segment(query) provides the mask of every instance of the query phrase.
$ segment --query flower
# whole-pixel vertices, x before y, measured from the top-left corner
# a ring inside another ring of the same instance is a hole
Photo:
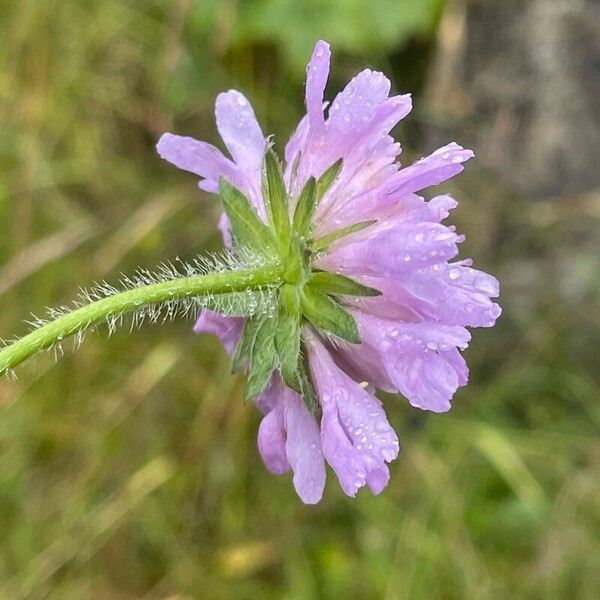
[[[279,321],[271,327],[269,319],[245,319],[203,311],[194,329],[217,334],[237,360],[251,365],[249,385],[264,416],[258,432],[258,449],[268,469],[277,474],[292,470],[295,489],[305,503],[317,503],[325,485],[325,461],[333,468],[345,493],[352,496],[366,484],[376,495],[388,484],[388,464],[398,456],[399,442],[373,389],[402,393],[414,407],[437,412],[448,411],[454,391],[467,383],[468,369],[461,352],[471,340],[466,327],[491,327],[502,311],[490,298],[498,295],[498,281],[489,274],[473,269],[470,260],[454,261],[464,237],[442,222],[458,202],[448,195],[437,195],[427,201],[417,193],[459,174],[472,153],[453,142],[409,166],[399,166],[400,145],[390,136],[391,129],[412,110],[410,95],[390,96],[390,81],[381,73],[367,69],[355,76],[329,106],[323,99],[329,71],[330,49],[326,42],[318,41],[308,66],[305,97],[307,111],[285,147],[285,165],[280,176],[271,150],[247,99],[237,91],[222,93],[216,99],[216,124],[232,159],[210,144],[166,133],[156,146],[162,158],[201,177],[200,189],[222,194],[227,209],[234,190],[241,191],[260,219],[259,235],[264,222],[271,224],[265,248],[274,243],[282,260],[295,264],[281,287]],[[242,231],[224,214],[220,224],[227,247],[235,246]],[[317,411],[310,411],[310,396],[316,395]],[[278,203],[285,202],[287,213],[282,218]]]

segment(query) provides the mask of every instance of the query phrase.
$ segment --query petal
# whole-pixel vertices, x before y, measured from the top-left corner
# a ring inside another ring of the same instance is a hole
[[[404,272],[443,262],[455,256],[458,252],[457,244],[464,239],[450,229],[438,223],[429,222],[388,224],[384,221],[355,234],[347,236],[338,242],[338,246],[318,261],[318,267],[334,271],[338,270],[344,273],[370,275],[381,277],[394,277]]]
[[[390,82],[382,73],[366,69],[356,75],[336,97],[331,106],[327,126],[329,139],[335,139],[337,144],[341,146],[347,146],[359,132],[365,131],[370,124],[378,107],[388,96],[390,88]]]
[[[440,351],[439,354],[450,364],[457,374],[459,387],[464,386],[468,383],[469,370],[466,362],[464,358],[456,348],[445,351]]]
[[[325,121],[323,111],[323,106],[324,92],[329,73],[331,52],[329,44],[321,40],[316,43],[311,59],[307,68],[306,89],[305,100],[310,131],[310,135],[316,137],[321,137],[325,131]]]
[[[355,382],[338,368],[327,351],[312,334],[307,337],[310,370],[322,408],[321,437],[324,455],[336,473],[345,493],[353,497],[359,488],[366,484],[369,473],[374,471],[373,480],[380,481],[379,471],[390,461],[396,458],[399,450],[398,438],[387,420],[380,401]]]
[[[447,264],[443,263],[397,275],[394,279],[377,277],[363,276],[357,277],[361,282],[382,292],[382,296],[363,298],[347,298],[346,302],[364,312],[389,319],[415,322],[432,319],[450,325],[475,326],[491,327],[501,313],[501,308],[489,299],[489,295],[498,295],[498,281],[491,275],[465,266],[460,263]]]
[[[290,469],[286,453],[286,436],[284,422],[284,415],[281,403],[277,402],[274,407],[261,421],[258,432],[258,448],[262,458],[267,468],[272,472],[276,474],[282,474]]]
[[[324,456],[337,475],[340,484],[344,492],[348,495],[354,497],[359,489],[366,484],[366,467],[363,457],[354,447],[346,435],[341,424],[335,403],[329,400],[325,394],[321,398],[323,412],[321,423],[321,440]]]
[[[387,485],[390,477],[389,468],[385,464],[377,468],[372,470],[367,473],[367,483],[374,494],[377,495],[382,492]]]
[[[300,396],[290,389],[284,386],[282,397],[286,435],[286,452],[287,460],[294,473],[293,478],[294,486],[301,500],[308,504],[317,504],[322,497],[326,476],[323,453],[321,447],[319,429],[314,416],[309,412]]]
[[[360,344],[345,344],[337,348],[328,348],[337,365],[355,381],[362,386],[366,383],[370,386],[384,391],[395,392],[396,388],[390,379],[382,362],[380,352],[368,344],[363,342]]]
[[[437,353],[425,350],[405,352],[397,356],[387,357],[386,363],[390,375],[396,384],[399,390],[409,401],[415,407],[436,412],[447,412],[451,407],[450,400],[459,386],[458,375],[449,363]]]
[[[255,403],[261,412],[266,415],[274,408],[280,393],[280,381],[278,377],[274,375],[263,392],[256,397]]]
[[[205,142],[199,141],[193,138],[166,133],[161,136],[156,146],[159,156],[181,169],[189,171],[206,179],[200,184],[208,191],[217,191],[219,176],[225,176],[232,179],[236,166],[215,147]]]
[[[368,219],[374,208],[372,201],[365,201],[371,197],[364,191],[371,192],[397,172],[396,158],[400,152],[400,145],[388,134],[400,119],[410,112],[412,104],[411,98],[409,94],[386,99],[376,108],[373,119],[344,155],[344,166],[336,184],[320,202],[317,208],[316,229],[318,233],[326,233],[334,227],[343,227],[355,222]]]
[[[359,326],[360,338],[381,352],[386,352],[390,350],[409,350],[415,348],[425,348],[432,351],[443,350],[448,350],[453,347],[466,348],[471,338],[468,330],[463,327],[449,325],[428,321],[413,323],[400,322],[374,316],[353,310],[351,312]]]
[[[203,309],[193,329],[195,333],[209,333],[218,336],[229,354],[233,354],[243,328],[244,319],[239,317],[231,317],[225,316],[207,309]]]
[[[409,322],[420,322],[422,318],[419,301],[405,289],[400,281],[394,279],[365,276],[360,276],[356,278],[366,286],[379,290],[382,295],[374,297],[350,297],[344,298],[347,304],[356,308],[362,312],[388,319]]]
[[[466,365],[455,348],[465,348],[470,340],[469,332],[462,327],[444,325],[432,322],[406,323],[392,321],[354,312],[362,340],[378,350],[389,377],[400,392],[416,407],[437,412],[447,411],[450,407],[450,400],[458,387],[466,383],[467,375]]]
[[[473,157],[473,152],[460,146],[454,142],[437,150],[430,155],[398,171],[397,175],[388,182],[388,190],[397,196],[421,190],[432,185],[438,184],[460,173],[464,168],[462,163]]]
[[[260,169],[262,165],[266,144],[264,136],[249,102],[239,91],[231,90],[217,95],[215,110],[217,127],[222,138],[236,164],[246,170]]]
[[[386,165],[393,165],[393,170],[388,175],[396,172],[397,168],[394,162],[400,151],[400,145],[388,134],[399,121],[410,112],[412,104],[411,95],[402,95],[386,99],[376,106],[371,120],[363,129],[361,134],[350,147],[344,155],[345,169],[340,176],[340,181],[344,182],[344,194],[342,198],[346,200],[356,192],[371,188],[378,183],[379,179],[374,177],[375,173],[380,173]]]
[[[501,313],[501,308],[490,300],[490,296],[498,296],[498,281],[491,275],[465,266],[459,262],[452,264],[442,264],[404,274],[399,278],[398,283],[411,299],[410,306],[422,316],[455,325],[491,327]],[[375,287],[375,283],[366,283]]]
[[[301,120],[293,134],[290,137],[285,147],[284,155],[286,161],[285,176],[285,180],[289,187],[292,193],[297,193],[297,189],[292,189],[292,169],[297,156],[303,149],[307,140],[309,129],[308,117],[306,114]]]

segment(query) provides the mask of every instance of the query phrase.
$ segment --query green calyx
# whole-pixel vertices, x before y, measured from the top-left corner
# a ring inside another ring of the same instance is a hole
[[[301,330],[304,324],[309,324],[317,330],[353,344],[361,343],[356,322],[344,305],[344,296],[376,296],[379,292],[342,275],[316,270],[313,264],[316,256],[326,251],[332,243],[345,236],[369,226],[374,222],[361,223],[315,238],[312,228],[313,218],[319,202],[335,182],[342,168],[341,159],[329,167],[319,179],[309,178],[296,198],[291,198],[286,187],[281,164],[270,147],[266,154],[263,172],[262,189],[266,210],[266,224],[248,198],[238,189],[222,178],[220,184],[221,197],[230,222],[234,244],[251,248],[269,258],[278,258],[283,268],[283,276],[277,291],[277,308],[272,313],[249,316],[246,320],[242,335],[235,352],[233,363],[234,370],[249,369],[246,397],[256,396],[266,388],[274,370],[278,369],[286,383],[301,394],[310,408],[315,410],[314,392],[310,383],[304,358]]]

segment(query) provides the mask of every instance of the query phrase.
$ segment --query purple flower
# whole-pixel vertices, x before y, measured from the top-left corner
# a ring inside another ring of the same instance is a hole
[[[457,202],[446,194],[426,200],[417,193],[459,174],[473,153],[453,143],[404,168],[399,163],[400,146],[389,134],[393,127],[412,110],[410,95],[390,96],[390,81],[381,73],[364,69],[328,104],[323,100],[330,59],[329,44],[318,41],[307,69],[306,94],[307,112],[286,145],[283,178],[292,209],[313,178],[322,182],[334,165],[342,164],[312,213],[310,236],[300,238],[306,253],[310,256],[309,275],[326,271],[380,292],[380,296],[331,290],[327,295],[356,327],[361,343],[349,343],[318,327],[308,311],[301,314],[302,342],[308,358],[308,376],[318,401],[318,416],[308,410],[300,394],[288,386],[276,368],[266,389],[255,399],[264,416],[259,429],[258,446],[265,464],[274,474],[293,470],[295,491],[306,504],[320,501],[325,481],[324,460],[333,468],[345,493],[352,496],[365,484],[376,494],[382,491],[389,479],[388,463],[396,458],[400,445],[373,388],[402,393],[414,407],[437,412],[447,411],[456,389],[467,384],[468,369],[461,352],[471,340],[466,327],[491,327],[502,311],[490,298],[498,295],[498,281],[492,276],[472,268],[470,260],[455,261],[462,236],[443,223]],[[220,177],[242,190],[262,220],[269,221],[269,207],[263,195],[264,164],[269,147],[247,99],[236,90],[220,94],[216,101],[216,124],[232,159],[227,158],[214,145],[166,133],[157,144],[161,157],[201,177],[199,188],[218,193]],[[244,328],[244,319],[203,311],[194,329],[217,334],[232,354]],[[235,244],[225,214],[220,224],[227,247]]]

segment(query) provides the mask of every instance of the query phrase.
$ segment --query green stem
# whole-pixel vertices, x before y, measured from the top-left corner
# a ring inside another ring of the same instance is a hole
[[[124,291],[101,299],[74,310],[42,326],[0,350],[0,375],[12,369],[39,351],[50,347],[61,340],[113,315],[119,315],[148,306],[172,300],[209,295],[215,295],[263,287],[280,282],[284,273],[279,263],[252,269],[243,269],[179,278]]]

